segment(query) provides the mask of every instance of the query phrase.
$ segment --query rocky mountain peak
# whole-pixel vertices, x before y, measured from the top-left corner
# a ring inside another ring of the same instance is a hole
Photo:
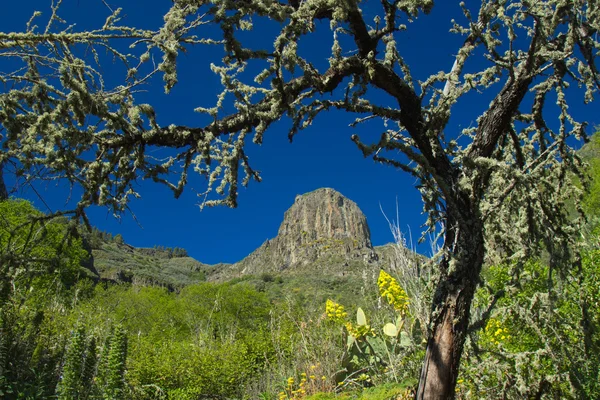
[[[372,247],[369,228],[365,217],[358,205],[332,188],[322,188],[296,197],[293,205],[285,212],[283,220],[276,237],[266,242],[242,261],[233,265],[232,268],[242,274],[253,274],[271,271],[293,270],[308,264],[320,264],[319,260],[325,264],[334,267],[336,262],[340,264],[339,271],[348,266],[350,262],[372,262],[378,258]]]
[[[291,208],[287,210],[279,230],[277,238],[282,246],[308,245],[315,241],[351,241],[354,248],[372,248],[369,229],[366,218],[356,203],[350,200],[332,188],[321,188],[303,195],[297,196]]]

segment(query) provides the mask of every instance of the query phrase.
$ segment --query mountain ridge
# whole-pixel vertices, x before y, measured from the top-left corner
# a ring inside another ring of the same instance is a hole
[[[221,281],[265,274],[301,274],[306,273],[342,277],[362,271],[372,271],[388,267],[393,256],[390,245],[372,247],[370,231],[366,217],[356,203],[332,188],[321,188],[297,196],[284,215],[276,237],[269,239],[243,259],[235,263],[205,264],[188,256],[182,248],[174,258],[172,249],[135,248],[119,240],[106,241],[92,249],[92,266],[100,279],[137,284],[155,284],[173,288],[206,280]]]

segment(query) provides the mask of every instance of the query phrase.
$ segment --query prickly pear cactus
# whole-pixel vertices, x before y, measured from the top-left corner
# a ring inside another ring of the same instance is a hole
[[[413,341],[404,328],[408,310],[408,296],[395,279],[382,270],[378,280],[378,285],[381,298],[387,301],[397,315],[396,321],[387,323],[379,330],[374,328],[369,324],[363,308],[357,308],[355,323],[349,320],[348,315],[343,306],[331,300],[327,300],[326,307],[326,313],[328,318],[335,323],[343,325],[346,347],[342,361],[343,370],[336,377],[336,381],[344,383],[351,380],[355,383],[359,383],[365,386],[371,384],[370,376],[385,370],[394,355],[413,345]]]

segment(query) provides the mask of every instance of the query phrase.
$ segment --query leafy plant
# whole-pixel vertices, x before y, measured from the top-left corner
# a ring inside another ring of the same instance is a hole
[[[86,342],[85,331],[83,327],[78,327],[73,333],[68,347],[66,352],[64,364],[62,370],[61,377],[56,391],[59,400],[76,400],[83,397],[84,386],[89,386],[89,384],[84,384],[84,377],[83,373],[84,369],[86,352]]]
[[[378,284],[380,295],[393,309],[396,316],[395,322],[388,322],[383,325],[380,332],[369,324],[365,313],[361,307],[357,309],[355,322],[349,321],[343,306],[331,300],[326,301],[326,314],[329,319],[337,324],[343,325],[345,341],[345,350],[342,362],[343,370],[336,376],[340,389],[355,385],[369,386],[374,384],[374,380],[386,374],[391,375],[393,380],[398,381],[399,376],[397,369],[400,353],[409,353],[408,349],[415,347],[410,335],[404,329],[405,322],[408,316],[408,297],[405,292],[394,278],[383,270],[379,273]]]
[[[42,297],[46,292],[65,293],[76,281],[82,271],[81,262],[87,255],[81,240],[72,224],[63,219],[51,218],[38,211],[26,200],[0,200],[0,306],[9,300],[34,302],[40,307],[49,299]]]
[[[598,290],[598,278],[600,274],[599,251],[595,244],[592,248],[583,250],[581,264],[566,274],[554,274],[547,264],[539,260],[531,260],[522,267],[517,278],[510,263],[490,267],[488,271],[488,285],[478,291],[476,304],[485,305],[494,304],[487,318],[480,312],[484,328],[478,331],[473,330],[467,352],[467,361],[464,365],[458,389],[459,398],[485,397],[524,398],[534,397],[579,398],[598,398],[600,394],[600,334],[600,312],[590,304],[597,304],[600,294]],[[493,295],[501,288],[507,292],[493,301]]]
[[[103,365],[106,370],[102,372],[105,377],[105,382],[102,388],[103,398],[107,400],[116,400],[125,399],[125,376],[127,353],[127,339],[125,331],[121,325],[116,325],[110,338],[107,361]]]

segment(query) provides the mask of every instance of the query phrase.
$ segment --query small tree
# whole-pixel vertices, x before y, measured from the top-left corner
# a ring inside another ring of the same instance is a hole
[[[72,234],[76,226],[43,214],[25,200],[0,200],[0,308],[10,301],[18,303],[27,298],[41,305],[47,302],[50,294],[61,294],[76,281],[81,271],[81,262],[87,255],[80,238]],[[45,290],[40,290],[33,294],[29,293],[32,287]]]
[[[575,229],[562,207],[568,193],[578,191],[570,180],[583,166],[569,144],[586,138],[585,124],[572,117],[568,105],[573,94],[590,103],[600,86],[597,57],[600,11],[596,1],[572,0],[521,1],[485,0],[472,9],[461,3],[465,24],[455,22],[452,31],[465,36],[452,66],[446,65],[423,82],[414,82],[410,67],[397,49],[408,23],[431,11],[433,0],[381,0],[378,5],[357,0],[176,0],[164,19],[166,24],[153,32],[119,25],[119,9],[108,18],[102,28],[85,32],[58,29],[58,4],[42,32],[30,21],[24,33],[0,33],[0,57],[20,62],[18,69],[0,75],[11,89],[0,95],[0,122],[4,128],[0,165],[8,163],[21,174],[66,179],[83,190],[74,214],[85,220],[85,207],[94,204],[106,205],[118,212],[125,210],[130,196],[138,196],[133,182],[142,177],[169,186],[178,198],[187,182],[190,169],[208,178],[205,205],[237,206],[238,184],[260,179],[244,150],[249,136],[259,145],[270,125],[287,115],[291,120],[290,139],[323,112],[336,109],[360,115],[355,124],[377,117],[387,122],[377,143],[364,143],[357,134],[351,137],[365,155],[416,176],[431,230],[442,225],[444,241],[437,263],[439,276],[431,310],[429,336],[417,398],[453,398],[473,298],[485,257],[492,249],[518,263],[545,248],[550,255],[550,270],[568,265],[570,238]],[[178,54],[196,44],[222,44],[225,56],[211,67],[225,86],[214,107],[196,109],[211,118],[206,126],[160,125],[151,105],[135,103],[135,87],[162,73],[167,92],[177,83]],[[453,110],[473,90],[493,96],[490,106],[457,136],[446,132]],[[305,36],[315,35],[315,23],[324,20],[329,22],[332,45],[328,66],[318,69],[309,54],[300,54],[297,43]],[[239,33],[267,20],[277,21],[281,29],[261,47],[246,47]],[[99,48],[123,62],[125,81],[110,88],[99,71],[104,58]],[[161,161],[146,154],[149,147],[179,149],[176,155]],[[197,27],[211,23],[221,35],[218,40],[198,38]],[[374,88],[386,94],[394,106],[376,102],[369,92]],[[224,115],[225,100],[230,94],[236,99],[233,113]],[[259,65],[253,81],[246,81],[247,72]],[[163,58],[157,65],[150,62],[156,53]],[[567,90],[571,82],[581,89]]]
[[[121,245],[124,244],[124,240],[121,234],[118,234],[114,236],[113,241],[117,244]]]

